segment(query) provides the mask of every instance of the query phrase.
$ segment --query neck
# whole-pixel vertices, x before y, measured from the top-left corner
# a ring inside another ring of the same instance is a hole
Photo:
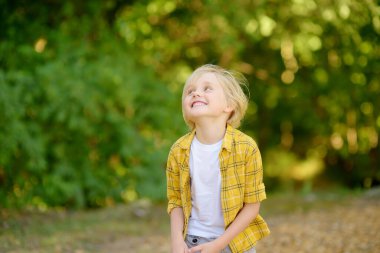
[[[200,123],[196,124],[196,136],[199,141],[204,144],[213,144],[219,141],[224,137],[226,129],[226,122],[216,123],[216,122],[212,124],[204,124]]]

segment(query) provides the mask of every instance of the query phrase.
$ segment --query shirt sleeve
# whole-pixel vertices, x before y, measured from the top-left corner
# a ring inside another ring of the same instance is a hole
[[[170,151],[168,158],[166,170],[167,188],[167,192],[168,204],[167,211],[170,215],[170,213],[175,207],[182,207],[182,204],[180,190],[180,180],[179,167],[175,159],[174,155],[172,151]]]
[[[263,182],[263,170],[261,154],[255,142],[253,147],[248,148],[251,150],[247,153],[246,162],[245,188],[244,197],[244,203],[253,203],[260,202],[266,198],[265,186]]]

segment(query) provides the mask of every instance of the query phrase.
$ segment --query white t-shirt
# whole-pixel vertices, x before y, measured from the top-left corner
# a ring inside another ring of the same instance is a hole
[[[190,155],[190,167],[191,185],[192,207],[187,234],[210,238],[219,237],[224,231],[224,222],[221,204],[221,199],[220,195],[221,189],[221,179],[219,159],[219,154],[222,144],[222,140],[214,144],[208,145],[200,143],[195,136],[191,144]]]

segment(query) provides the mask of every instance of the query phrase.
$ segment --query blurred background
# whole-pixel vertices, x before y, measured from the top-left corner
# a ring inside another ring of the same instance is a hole
[[[309,252],[318,253],[355,252],[376,253],[380,247],[380,221],[378,213],[380,206],[380,6],[376,0],[257,0],[213,1],[156,0],[146,1],[106,0],[77,1],[41,0],[0,0],[0,252],[25,253],[66,253],[105,252],[112,253],[149,252],[166,253],[170,251],[170,227],[166,207],[166,185],[165,170],[168,151],[173,142],[188,131],[181,113],[181,92],[185,80],[196,67],[210,62],[243,73],[249,82],[250,105],[241,129],[257,141],[263,158],[264,176],[268,198],[260,208],[273,234],[258,244],[257,252]]]
[[[281,191],[310,192],[317,190],[354,189],[367,189],[380,185],[380,148],[379,143],[380,121],[380,7],[376,1],[349,0],[235,1],[166,1],[162,0],[142,1],[103,0],[82,1],[65,0],[8,1],[0,0],[0,208],[46,210],[52,207],[82,208],[104,207],[146,199],[156,202],[166,202],[165,168],[168,151],[173,142],[188,131],[181,114],[181,91],[186,78],[198,66],[211,63],[242,72],[249,81],[250,105],[241,129],[257,141],[263,156],[266,188],[269,193]]]

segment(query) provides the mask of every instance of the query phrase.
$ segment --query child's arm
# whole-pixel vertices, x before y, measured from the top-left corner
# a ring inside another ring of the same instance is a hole
[[[250,223],[255,219],[259,212],[260,206],[260,202],[255,203],[246,203],[234,220],[222,235],[214,241],[196,246],[196,247],[191,248],[190,252],[193,253],[200,251],[200,252],[205,253],[219,252],[223,249],[226,248],[232,239],[249,226]]]
[[[186,253],[188,252],[188,248],[184,240],[183,235],[184,217],[183,213],[183,209],[179,207],[177,207],[172,210],[170,214],[171,228],[171,237],[172,249],[172,253]]]
[[[188,252],[188,248],[185,242],[183,237],[184,221],[184,217],[181,198],[180,194],[181,190],[180,183],[180,177],[179,166],[176,161],[173,154],[172,149],[169,154],[166,171],[167,181],[167,196],[169,201],[168,204],[168,212],[170,216],[171,230],[171,239],[172,253],[183,253]]]

